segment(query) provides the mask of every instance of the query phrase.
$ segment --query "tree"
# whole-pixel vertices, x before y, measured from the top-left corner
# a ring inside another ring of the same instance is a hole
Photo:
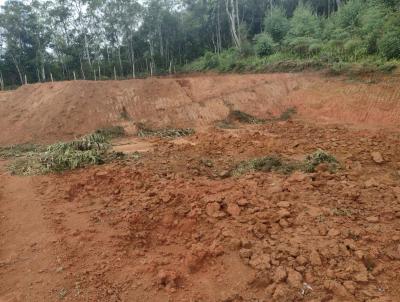
[[[281,43],[285,37],[289,29],[289,21],[287,18],[283,9],[279,7],[275,7],[271,10],[270,14],[266,14],[264,22],[265,30],[273,39],[275,43]]]

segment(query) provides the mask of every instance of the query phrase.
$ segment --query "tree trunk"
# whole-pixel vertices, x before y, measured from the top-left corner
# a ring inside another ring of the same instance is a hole
[[[4,91],[4,82],[2,73],[0,70],[0,90],[3,91]]]
[[[13,55],[11,55],[13,62],[16,68],[20,79],[21,85],[25,84],[24,83],[21,71],[19,67],[18,63]]]
[[[238,49],[241,49],[241,46],[240,35],[238,34],[238,30],[237,25],[239,21],[236,10],[237,8],[237,2],[234,1],[236,0],[225,0],[226,11],[229,18],[231,34],[234,41],[235,45]]]
[[[82,61],[80,58],[80,63],[81,71],[83,79],[84,81],[86,79],[83,67]]]
[[[118,48],[118,54],[120,69],[120,75],[124,76],[123,75],[123,73],[122,64],[121,55],[120,46]]]
[[[46,80],[46,76],[44,66],[42,66],[42,77],[44,83]]]

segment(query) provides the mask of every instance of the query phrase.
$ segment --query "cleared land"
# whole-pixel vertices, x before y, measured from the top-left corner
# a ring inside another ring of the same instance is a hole
[[[25,176],[11,175],[7,167],[16,159],[7,155],[0,162],[0,301],[398,301],[400,278],[400,189],[400,81],[397,77],[352,79],[324,77],[320,74],[272,74],[268,75],[217,75],[127,81],[58,83],[26,86],[14,92],[0,95],[0,143],[3,147],[10,144],[33,143],[47,144],[74,138],[111,125],[124,127],[128,136],[112,140],[112,150],[127,153],[125,157],[108,163],[56,174]],[[177,128],[193,128],[196,133],[186,132]],[[314,158],[317,164],[310,170],[309,165]]]

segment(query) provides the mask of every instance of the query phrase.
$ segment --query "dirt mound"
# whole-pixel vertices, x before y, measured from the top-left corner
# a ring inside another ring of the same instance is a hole
[[[319,74],[268,74],[264,75],[209,75],[179,78],[156,78],[140,80],[98,82],[85,81],[63,82],[29,85],[24,86],[15,91],[0,94],[0,144],[20,143],[29,141],[42,142],[52,142],[85,134],[99,128],[114,125],[123,125],[128,132],[134,132],[136,123],[140,122],[152,127],[192,127],[205,126],[227,117],[232,110],[239,110],[261,118],[278,115],[288,108],[295,106],[300,117],[320,121],[349,123],[372,126],[389,127],[398,125],[400,121],[400,87],[398,78],[385,78],[378,81],[351,81],[339,78],[326,78]]]

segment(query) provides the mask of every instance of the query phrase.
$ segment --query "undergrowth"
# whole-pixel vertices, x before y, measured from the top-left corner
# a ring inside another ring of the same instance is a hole
[[[259,158],[256,158],[240,162],[230,171],[230,176],[239,176],[249,172],[261,171],[264,172],[269,172],[273,171],[285,174],[289,174],[295,171],[300,171],[308,173],[316,172],[315,171],[318,165],[325,163],[329,165],[329,170],[334,173],[339,167],[339,163],[334,156],[320,149],[307,156],[304,161],[297,161],[283,158],[277,155],[273,155]]]
[[[98,133],[94,133],[85,136],[79,139],[68,142],[62,142],[50,145],[45,151],[41,150],[36,152],[32,152],[12,163],[9,167],[13,174],[22,175],[44,174],[48,173],[65,171],[92,165],[98,165],[122,157],[124,154],[109,151],[110,145],[107,139],[104,135]]]
[[[187,136],[191,135],[195,133],[194,129],[190,128],[167,128],[154,130],[147,127],[142,124],[140,124],[136,127],[138,127],[138,131],[137,135],[140,137],[153,137],[170,138],[174,138]]]

